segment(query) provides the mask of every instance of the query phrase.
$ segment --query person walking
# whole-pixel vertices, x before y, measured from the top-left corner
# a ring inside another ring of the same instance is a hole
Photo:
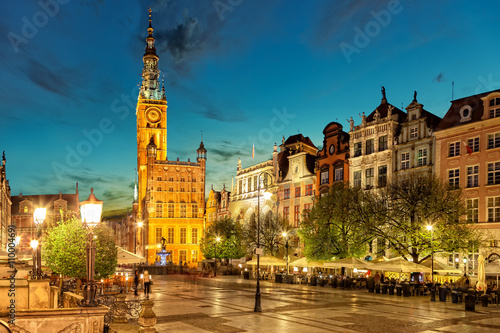
[[[138,290],[139,278],[139,274],[137,269],[135,270],[134,281],[135,288],[134,295],[137,296],[138,296]]]
[[[144,274],[144,294],[145,294],[147,299],[149,299],[150,286],[151,282],[150,280],[150,276],[147,270],[145,270],[143,276]]]

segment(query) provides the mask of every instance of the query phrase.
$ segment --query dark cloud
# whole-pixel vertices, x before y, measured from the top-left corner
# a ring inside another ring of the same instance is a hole
[[[433,79],[433,83],[434,82],[440,83],[445,81],[444,75],[445,74],[441,72],[442,73],[440,73]]]
[[[36,85],[43,89],[61,96],[76,99],[73,88],[76,88],[70,83],[75,83],[75,81],[68,78],[73,77],[81,77],[82,73],[77,73],[75,69],[64,68],[60,65],[49,68],[49,67],[33,59],[27,59],[27,65],[22,67],[21,70],[25,72],[28,78]]]
[[[319,9],[317,23],[313,29],[313,41],[318,44],[322,44],[326,42],[331,43],[332,41],[337,42],[346,36],[351,37],[354,27],[363,27],[368,21],[373,20],[373,16],[371,15],[371,11],[378,11],[387,8],[387,0],[375,0],[371,1],[361,0],[355,0],[353,1],[328,1],[325,6]]]
[[[235,160],[242,154],[242,150],[233,148],[229,145],[220,145],[219,147],[215,148],[210,148],[209,152],[211,157],[212,157],[218,162],[227,162],[231,160]]]

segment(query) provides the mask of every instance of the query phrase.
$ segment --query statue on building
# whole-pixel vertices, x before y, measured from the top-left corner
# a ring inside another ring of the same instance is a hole
[[[413,102],[415,102],[416,104],[417,100],[417,92],[415,89],[414,94]]]
[[[392,111],[394,108],[394,106],[392,105],[388,105],[387,118],[390,119],[392,118]]]
[[[378,122],[380,119],[380,114],[378,110],[378,107],[375,111],[374,116],[375,121]]]
[[[352,117],[351,115],[351,118],[346,120],[349,122],[350,126],[350,131],[353,131],[354,127],[354,121]]]
[[[382,98],[383,100],[387,100],[386,97],[386,93],[385,88],[383,85],[381,89],[382,94]]]
[[[284,146],[285,142],[285,138],[283,135],[282,139],[282,143]]]
[[[361,112],[363,113],[358,115],[362,118],[362,125],[365,126],[366,124],[366,116],[364,112]]]

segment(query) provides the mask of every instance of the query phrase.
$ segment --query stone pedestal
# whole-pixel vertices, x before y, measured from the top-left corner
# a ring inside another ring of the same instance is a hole
[[[50,309],[50,288],[49,281],[51,280],[45,279],[38,280],[28,280],[29,304],[29,309]]]
[[[157,319],[156,318],[156,314],[154,313],[152,308],[154,304],[151,300],[147,300],[143,302],[142,303],[142,310],[139,317],[138,323],[141,327],[138,332],[149,333],[155,333],[157,332],[155,328],[154,327],[156,324]]]

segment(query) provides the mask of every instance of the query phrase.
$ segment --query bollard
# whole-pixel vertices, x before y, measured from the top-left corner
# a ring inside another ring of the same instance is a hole
[[[113,323],[127,323],[127,319],[126,316],[128,312],[128,307],[126,302],[125,301],[126,296],[122,294],[120,294],[116,296],[117,300],[115,304],[115,312],[114,310],[115,315],[113,319]]]
[[[483,294],[482,296],[481,294],[481,302],[483,307],[488,307],[488,296],[487,294]]]
[[[465,296],[465,302],[464,300],[465,306],[465,311],[475,311],[475,293],[474,289],[469,289],[467,292],[467,296]]]
[[[139,323],[140,327],[139,332],[150,333],[155,333],[157,332],[155,328],[154,327],[156,324],[157,320],[156,315],[152,309],[154,304],[151,300],[147,300],[143,302],[142,303],[142,310],[139,316],[138,325]]]
[[[454,290],[454,292],[453,290],[451,294],[452,302],[453,303],[458,303],[458,292]]]

